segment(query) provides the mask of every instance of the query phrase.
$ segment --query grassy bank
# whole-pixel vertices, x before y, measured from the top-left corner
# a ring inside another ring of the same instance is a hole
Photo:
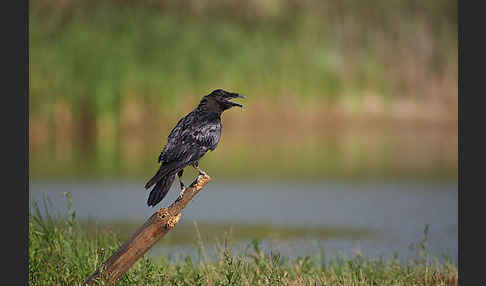
[[[274,253],[265,253],[261,251],[257,242],[250,245],[247,251],[236,253],[232,252],[230,240],[225,239],[215,260],[206,259],[203,252],[197,260],[187,257],[183,260],[170,262],[163,257],[156,261],[143,257],[121,279],[117,285],[288,285],[457,285],[458,273],[456,266],[446,262],[439,263],[429,257],[426,252],[421,252],[419,256],[405,265],[398,262],[398,258],[389,260],[365,258],[361,256],[332,258],[327,264],[313,257],[303,257],[291,260]],[[34,205],[29,217],[29,285],[80,285],[91,274],[123,243],[116,233],[104,230],[89,233],[77,220],[68,196],[68,206],[66,214],[48,213],[42,215],[39,207]]]

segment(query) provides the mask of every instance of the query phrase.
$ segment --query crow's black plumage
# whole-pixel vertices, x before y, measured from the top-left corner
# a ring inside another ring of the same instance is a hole
[[[219,142],[222,128],[221,121],[221,113],[234,106],[238,106],[243,108],[243,105],[230,101],[235,98],[246,98],[240,94],[228,92],[221,89],[217,89],[202,98],[198,106],[192,111],[180,120],[171,132],[168,137],[167,143],[158,158],[158,162],[162,164],[154,176],[146,183],[145,188],[147,189],[156,184],[151,191],[147,202],[148,206],[154,206],[160,202],[165,196],[170,188],[177,174],[179,178],[182,190],[184,187],[181,178],[185,167],[191,165],[201,173],[205,173],[198,166],[198,162],[203,155],[209,150],[213,151],[217,146]]]

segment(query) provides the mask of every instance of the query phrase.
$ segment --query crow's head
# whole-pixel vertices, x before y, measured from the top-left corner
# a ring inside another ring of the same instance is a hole
[[[222,112],[234,106],[240,107],[244,109],[243,105],[230,100],[237,98],[241,98],[246,99],[246,97],[237,93],[230,92],[220,89],[218,89],[213,91],[209,94],[203,97],[200,105],[204,106],[207,111],[218,112]]]

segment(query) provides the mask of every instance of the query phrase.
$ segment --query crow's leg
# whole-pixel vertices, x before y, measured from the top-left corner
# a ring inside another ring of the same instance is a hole
[[[182,181],[182,177],[184,170],[182,169],[177,173],[179,180],[181,189],[182,191],[185,187],[183,182]]]
[[[197,161],[193,163],[192,166],[199,171],[199,175],[207,176],[206,172],[205,172],[199,168],[198,161]]]
[[[181,169],[177,174],[179,179],[181,190],[181,191],[177,199],[175,200],[177,201],[181,199],[185,190],[185,188],[184,183],[183,183],[181,178],[183,174],[184,169]]]

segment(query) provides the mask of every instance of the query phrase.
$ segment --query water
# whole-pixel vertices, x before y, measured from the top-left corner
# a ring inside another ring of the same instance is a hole
[[[457,183],[428,183],[410,182],[388,183],[343,183],[333,182],[311,183],[292,183],[218,182],[212,181],[197,195],[183,213],[182,222],[215,223],[227,223],[264,224],[293,227],[309,227],[324,228],[328,227],[355,228],[363,228],[371,230],[374,234],[370,236],[356,238],[347,236],[322,239],[308,236],[289,240],[266,240],[262,243],[265,249],[278,251],[283,255],[292,257],[314,255],[323,251],[327,257],[340,254],[349,255],[359,252],[368,257],[390,257],[396,252],[401,257],[410,257],[413,253],[408,249],[411,243],[419,243],[424,237],[424,227],[430,225],[428,236],[428,250],[434,256],[441,259],[446,255],[457,264],[458,248],[458,198]],[[141,223],[156,210],[146,206],[148,191],[143,189],[144,181],[49,182],[45,181],[35,181],[30,184],[30,200],[40,200],[43,194],[47,194],[57,209],[64,209],[67,203],[61,192],[70,192],[73,198],[74,208],[79,219],[93,219],[97,221],[136,220]],[[168,246],[160,244],[149,252],[154,256],[160,255],[195,254],[195,245]],[[161,204],[166,206],[176,198],[178,194],[175,183],[167,198]],[[245,241],[240,246],[249,244]]]

